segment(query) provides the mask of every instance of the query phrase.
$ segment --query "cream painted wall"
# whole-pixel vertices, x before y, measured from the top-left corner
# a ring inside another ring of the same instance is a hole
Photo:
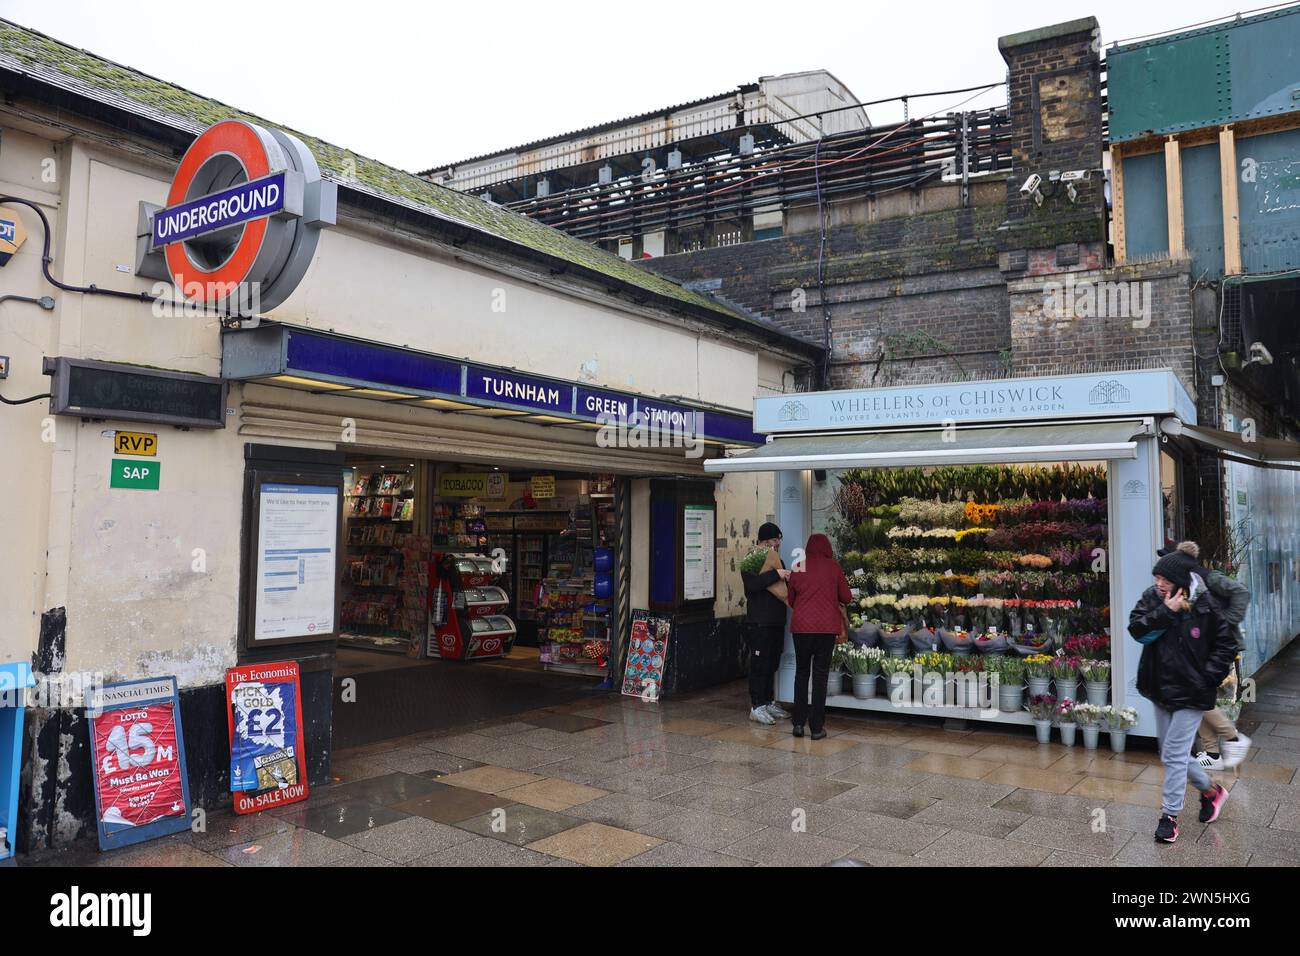
[[[235,662],[238,614],[243,466],[242,439],[234,428],[186,431],[112,422],[76,423],[66,419],[60,425],[78,430],[68,596],[67,669],[103,672],[105,680],[175,674],[183,687],[218,682]],[[102,434],[115,428],[157,431],[159,438],[160,489],[156,491],[109,489],[112,439]]]
[[[117,299],[97,298],[86,304],[80,336],[81,357],[157,366],[215,376],[220,375],[221,351],[219,323],[216,319],[186,314],[181,308],[159,315],[148,305]],[[168,184],[144,169],[122,168],[122,161],[98,151],[87,150],[88,202],[93,215],[85,216],[83,208],[76,224],[84,233],[84,280],[110,288],[151,290],[157,280],[137,279],[119,270],[120,266],[132,271],[135,259],[134,229],[140,201],[163,202]]]
[[[0,443],[11,466],[7,492],[0,497],[0,527],[4,527],[6,540],[0,565],[0,661],[27,660],[37,645],[45,577],[53,442],[44,440],[55,437],[45,400],[18,406],[0,406]],[[10,301],[0,305],[0,353],[9,357],[11,370],[8,378],[0,381],[0,393],[10,400],[48,392],[49,379],[41,373],[41,358],[48,352],[55,328],[56,314],[27,303]],[[51,221],[57,224],[60,157],[53,142],[7,126],[0,131],[4,162],[0,164],[0,193],[37,202]],[[38,297],[50,294],[62,299],[41,277],[40,263],[43,235],[38,216],[28,206],[10,205],[25,225],[28,240],[0,271],[0,293]]]
[[[776,356],[766,352],[758,357],[757,378],[759,393],[784,393],[790,382],[787,373],[790,369],[789,361],[780,359]]]

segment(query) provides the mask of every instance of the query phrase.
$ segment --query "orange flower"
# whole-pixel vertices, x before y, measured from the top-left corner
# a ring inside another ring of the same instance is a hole
[[[965,506],[965,514],[969,523],[973,525],[991,525],[995,522],[997,513],[999,509],[999,504],[982,504],[974,502],[967,502]]]

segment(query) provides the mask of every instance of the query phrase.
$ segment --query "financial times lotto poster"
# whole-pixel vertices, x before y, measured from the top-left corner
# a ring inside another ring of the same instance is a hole
[[[248,813],[305,800],[308,794],[301,717],[300,675],[297,661],[240,666],[226,672],[229,734],[231,743],[231,786],[236,813]]]
[[[176,678],[162,677],[102,686],[89,693],[87,703],[94,777],[97,826],[100,846],[104,851],[189,829],[190,805]]]

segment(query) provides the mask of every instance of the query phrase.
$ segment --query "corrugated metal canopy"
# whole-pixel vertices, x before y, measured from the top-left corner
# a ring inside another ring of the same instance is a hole
[[[1151,433],[1146,422],[1132,420],[1112,422],[1057,423],[1026,426],[944,429],[853,434],[792,436],[778,438],[759,448],[724,459],[714,459],[705,463],[706,472],[724,472],[920,466],[961,464],[1130,459],[1136,457],[1136,438]]]

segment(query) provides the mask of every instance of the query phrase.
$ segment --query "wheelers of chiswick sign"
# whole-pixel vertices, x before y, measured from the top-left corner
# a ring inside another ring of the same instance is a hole
[[[149,209],[148,252],[162,254],[166,273],[186,299],[198,306],[235,315],[252,315],[283,303],[301,281],[314,255],[321,227],[335,223],[336,186],[322,180],[315,158],[302,140],[280,130],[269,129],[239,120],[226,120],[209,127],[190,146],[177,169],[164,207]]]

